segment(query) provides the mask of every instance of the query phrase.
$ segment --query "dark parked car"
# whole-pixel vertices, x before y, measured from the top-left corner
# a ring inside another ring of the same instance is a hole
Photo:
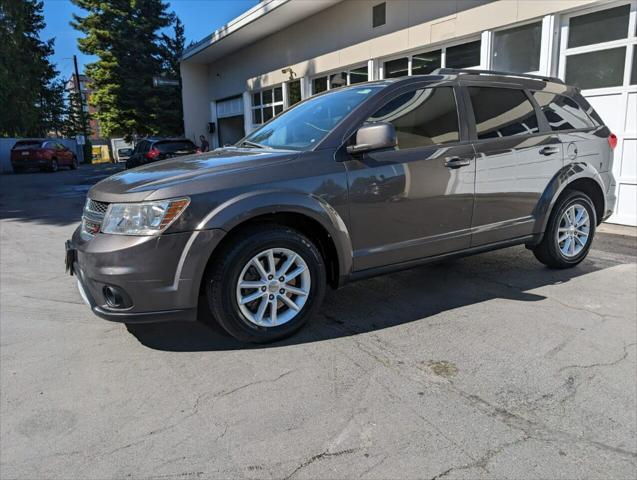
[[[211,316],[232,336],[250,342],[272,341],[290,335],[308,321],[320,306],[327,285],[337,287],[349,281],[451,257],[523,244],[542,262],[552,268],[571,268],[586,258],[598,224],[611,215],[615,203],[612,152],[617,140],[578,90],[555,79],[495,72],[441,70],[435,74],[357,84],[314,96],[263,125],[233,147],[156,163],[112,176],[89,190],[82,222],[67,245],[67,267],[77,274],[79,289],[97,316],[126,323],[195,318],[199,294],[206,295]]]
[[[191,154],[199,152],[197,147],[191,140],[180,138],[147,138],[138,143],[130,156],[126,161],[126,167],[127,169],[169,158],[177,157]]]
[[[29,169],[37,169],[55,172],[61,167],[67,167],[71,169],[78,169],[78,161],[74,152],[57,140],[31,139],[17,141],[11,151],[11,161],[14,172],[19,173]]]

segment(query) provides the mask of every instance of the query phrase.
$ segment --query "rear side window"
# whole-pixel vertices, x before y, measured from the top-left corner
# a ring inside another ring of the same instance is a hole
[[[421,89],[406,93],[388,102],[369,118],[366,122],[375,122],[382,121],[392,123],[396,129],[398,141],[398,148],[403,149],[415,148],[438,144],[442,144],[459,141],[458,117],[454,93],[451,87]]]
[[[533,95],[547,119],[552,131],[593,128],[596,126],[594,122],[575,100],[565,96],[546,92],[534,92]]]
[[[532,104],[522,90],[487,87],[469,87],[468,89],[475,117],[477,139],[499,138],[536,133],[539,131],[537,117]]]
[[[188,150],[188,151],[196,149],[195,145],[189,141],[174,141],[170,142],[160,142],[154,145],[156,149],[163,153],[175,152],[183,150]]]
[[[42,142],[38,141],[19,141],[14,145],[13,149],[17,150],[28,149],[39,148]]]

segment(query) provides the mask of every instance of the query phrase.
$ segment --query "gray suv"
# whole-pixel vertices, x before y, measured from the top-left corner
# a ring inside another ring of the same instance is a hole
[[[434,74],[358,84],[311,97],[266,123],[233,147],[162,161],[111,176],[89,190],[81,224],[67,243],[67,269],[76,274],[81,293],[94,312],[102,318],[128,323],[196,319],[199,296],[206,296],[209,311],[201,314],[217,321],[230,335],[247,342],[268,342],[288,336],[305,324],[319,309],[327,285],[335,288],[351,281],[442,259],[523,244],[543,263],[553,268],[574,267],[586,257],[597,226],[611,214],[615,201],[611,154],[617,140],[579,91],[557,79],[489,71],[437,70]]]

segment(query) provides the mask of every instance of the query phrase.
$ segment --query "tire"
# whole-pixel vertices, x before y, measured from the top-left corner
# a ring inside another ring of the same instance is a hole
[[[216,256],[217,260],[209,267],[205,281],[205,290],[212,316],[228,334],[243,342],[260,343],[272,342],[292,335],[310,320],[322,303],[326,287],[326,272],[324,260],[316,246],[305,236],[292,228],[276,225],[262,225],[252,227],[242,232]],[[268,278],[272,273],[268,260],[268,251],[272,251],[276,273],[298,274],[293,278],[280,283],[280,278]],[[238,289],[240,280],[261,286]],[[239,297],[245,298],[257,295],[256,299],[241,305]],[[261,275],[252,261],[256,256],[262,267]],[[281,272],[290,257],[292,262],[285,272]],[[308,294],[292,294],[291,289]],[[272,311],[273,307],[276,313],[274,321]],[[282,301],[284,295],[289,301]],[[297,305],[295,309],[291,308],[291,304]],[[265,301],[266,307],[260,308]]]
[[[78,161],[76,156],[73,156],[71,166],[70,164],[70,169],[72,170],[76,170],[78,167]]]
[[[49,167],[49,171],[52,172],[57,172],[59,168],[59,165],[57,159],[52,159],[50,162]]]
[[[561,269],[574,267],[578,264],[587,256],[595,234],[597,224],[596,211],[590,198],[585,194],[579,191],[572,190],[566,192],[553,208],[542,240],[533,250],[535,257],[550,268]],[[579,216],[583,210],[581,222],[583,222],[586,215],[588,224],[570,228],[570,218]],[[587,236],[582,232],[588,231]],[[566,240],[560,241],[563,237]]]

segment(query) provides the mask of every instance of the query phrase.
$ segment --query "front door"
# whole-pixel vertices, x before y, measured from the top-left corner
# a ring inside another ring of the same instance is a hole
[[[470,247],[470,231],[473,202],[475,167],[473,149],[470,143],[461,141],[455,95],[453,87],[419,88],[392,99],[369,118],[367,122],[383,121],[392,123],[397,130],[398,145],[396,149],[378,151],[350,157],[346,164],[348,175],[350,203],[350,226],[354,252],[354,271],[403,262]]]

